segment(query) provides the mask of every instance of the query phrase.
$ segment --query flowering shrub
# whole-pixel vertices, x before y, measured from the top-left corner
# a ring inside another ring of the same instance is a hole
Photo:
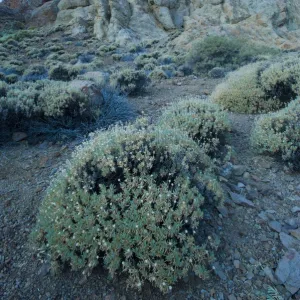
[[[0,111],[5,112],[5,118],[7,122],[12,122],[15,120],[52,118],[56,119],[69,117],[82,119],[87,118],[94,118],[100,113],[96,111],[91,111],[92,107],[88,98],[84,93],[77,89],[70,87],[63,82],[44,80],[43,81],[29,82],[19,82],[13,85],[9,85],[6,89],[6,94],[0,93],[3,95],[0,99]]]
[[[248,65],[231,74],[225,82],[218,85],[212,96],[213,100],[224,107],[232,111],[240,113],[259,113],[277,110],[284,107],[290,101],[296,98],[299,93],[300,79],[300,65],[299,58],[294,55],[288,55],[285,59],[283,56],[279,62],[265,62]]]
[[[64,81],[69,81],[75,78],[79,74],[79,70],[76,67],[68,65],[64,65],[60,64],[60,65],[53,66],[49,71],[49,78],[53,80]]]
[[[212,258],[212,254],[205,249],[206,237],[201,245],[196,244],[195,239],[199,223],[203,216],[202,207],[207,201],[218,202],[222,200],[222,192],[212,173],[213,167],[209,158],[202,151],[195,142],[179,132],[171,130],[144,128],[143,122],[123,128],[117,127],[105,132],[97,132],[74,153],[72,158],[53,181],[41,206],[37,224],[32,236],[39,246],[42,252],[46,251],[50,255],[53,266],[59,267],[60,263],[67,263],[75,270],[81,270],[88,275],[99,263],[101,257],[112,276],[124,272],[128,274],[128,284],[132,287],[140,288],[146,279],[163,292],[168,291],[176,281],[186,275],[191,268],[201,278],[207,277],[206,265]]]
[[[216,36],[209,36],[205,38],[194,42],[187,56],[187,61],[189,65],[194,66],[195,71],[198,73],[206,73],[216,67],[223,67],[231,69],[235,69],[245,64],[259,60],[263,55],[268,56],[272,56],[278,54],[280,51],[276,49],[250,41],[232,37]]]
[[[220,150],[220,146],[225,146],[225,135],[230,130],[230,126],[227,113],[221,110],[217,105],[198,99],[189,99],[187,100],[183,100],[170,106],[161,116],[159,122],[160,126],[167,126],[185,132],[194,140],[209,154],[213,154]]]
[[[300,171],[300,100],[298,99],[293,101],[285,108],[278,112],[263,116],[256,122],[252,135],[252,143],[260,153],[265,153],[281,157],[292,169]]]
[[[132,94],[136,94],[141,92],[145,89],[149,82],[149,80],[146,75],[145,72],[141,71],[137,71],[132,69],[124,69],[118,72],[114,73],[113,73],[110,79],[110,83],[114,88],[119,90],[124,93],[129,95]]]

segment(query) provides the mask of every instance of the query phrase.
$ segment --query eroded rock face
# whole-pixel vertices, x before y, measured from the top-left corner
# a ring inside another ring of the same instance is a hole
[[[275,45],[286,49],[298,47],[298,39],[300,35],[300,2],[296,0],[61,0],[59,4],[59,11],[56,24],[66,26],[76,26],[78,18],[93,23],[95,35],[100,39],[104,39],[122,44],[143,39],[160,39],[166,37],[169,31],[179,28],[184,28],[183,32],[173,43],[182,46],[186,45],[197,38],[203,37],[209,34],[228,34],[245,37]]]
[[[56,18],[55,26],[73,27],[72,32],[84,32],[83,23],[93,26],[95,35],[100,39],[104,39],[112,42],[116,41],[121,44],[146,39],[161,39],[167,36],[168,32],[178,28],[183,29],[182,34],[173,42],[178,46],[185,46],[195,39],[214,34],[246,37],[285,49],[298,48],[300,43],[300,0],[295,0],[60,0],[58,6],[59,11]],[[33,7],[40,7],[46,0],[26,0]],[[14,7],[18,7],[24,0],[4,0]]]

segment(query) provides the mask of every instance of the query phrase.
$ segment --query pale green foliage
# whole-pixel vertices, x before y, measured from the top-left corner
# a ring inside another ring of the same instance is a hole
[[[285,299],[281,296],[276,288],[269,286],[267,292],[267,300],[283,300]]]
[[[225,67],[231,69],[235,69],[240,66],[260,59],[262,55],[267,55],[272,56],[279,53],[279,50],[260,44],[254,43],[250,41],[232,37],[216,36],[210,36],[194,42],[187,56],[187,62],[194,67],[197,73],[206,73],[215,67]]]
[[[159,123],[161,126],[176,129],[185,132],[203,148],[208,153],[212,154],[219,150],[221,146],[225,144],[225,135],[230,131],[230,126],[227,113],[223,111],[215,104],[195,98],[196,99],[186,99],[172,105],[164,112],[160,118]]]
[[[38,242],[41,249],[50,255],[53,264],[58,267],[58,262],[69,263],[74,270],[83,270],[83,274],[89,274],[99,263],[99,256],[102,256],[111,276],[125,272],[128,276],[128,285],[140,289],[144,280],[148,280],[165,293],[179,279],[186,275],[191,268],[202,279],[208,275],[205,266],[212,256],[204,247],[207,237],[204,237],[201,245],[196,245],[194,237],[203,215],[202,207],[206,201],[212,201],[216,204],[223,198],[220,186],[211,174],[213,166],[210,160],[192,139],[177,131],[158,128],[144,128],[144,122],[139,123],[125,128],[117,127],[105,132],[97,132],[75,152],[72,158],[51,184],[41,207],[37,225],[32,237]]]
[[[150,64],[156,65],[158,64],[157,59],[156,59],[150,56],[152,55],[147,54],[143,54],[139,56],[134,60],[135,65],[136,63],[137,68],[142,69],[145,65]]]
[[[0,81],[0,98],[6,96],[7,91],[7,87],[8,88],[6,83],[2,81]]]
[[[162,69],[163,68],[157,67],[152,71],[150,72],[149,77],[153,80],[160,80],[167,79],[168,76],[167,75]]]
[[[49,70],[49,78],[53,80],[69,81],[75,78],[79,74],[79,70],[78,67],[67,65],[60,64],[53,67]]]
[[[111,75],[110,82],[112,86],[113,87],[127,94],[136,94],[143,91],[146,87],[148,85],[149,81],[146,75],[143,71],[139,71],[131,69],[124,69],[116,72]]]
[[[281,157],[283,161],[287,162],[289,166],[295,170],[300,170],[300,100],[298,99],[293,101],[285,108],[277,112],[263,116],[256,122],[252,135],[252,143],[260,153],[265,153]]]
[[[95,117],[99,113],[90,109],[92,109],[88,98],[84,93],[77,89],[73,88],[63,82],[44,80],[46,81],[28,82],[21,82],[7,87],[5,96],[0,99],[0,108],[2,111],[6,111],[6,119],[8,120],[13,117],[28,118],[33,118],[31,119],[47,117],[56,118],[69,117],[82,119]]]
[[[300,82],[300,62],[297,56],[291,55],[286,57],[282,57],[279,62],[257,63],[248,65],[229,75],[226,81],[218,86],[212,95],[213,100],[224,107],[232,111],[240,113],[259,113],[273,111],[284,107],[290,101],[296,98],[299,92]]]

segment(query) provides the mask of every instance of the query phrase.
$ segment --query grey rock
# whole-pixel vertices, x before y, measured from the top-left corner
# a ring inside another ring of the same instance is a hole
[[[243,195],[231,192],[230,193],[231,198],[235,204],[243,206],[248,207],[254,208],[255,206],[253,202],[245,198]]]
[[[222,167],[220,171],[220,175],[226,178],[228,178],[232,175],[233,169],[233,165],[229,162],[227,163],[223,166]]]
[[[241,265],[239,260],[234,260],[233,264],[234,262],[234,266],[236,269],[240,269]]]
[[[299,249],[300,247],[300,242],[296,240],[296,239],[289,235],[284,232],[281,232],[279,236],[280,236],[280,240],[284,247],[288,249]]]
[[[214,262],[216,263],[213,263],[212,268],[214,272],[220,279],[225,281],[226,279],[227,281],[227,277],[226,275],[222,269],[219,263],[218,262]]]
[[[269,267],[265,267],[263,271],[264,271],[265,276],[267,276],[270,280],[272,283],[277,284],[278,284],[278,280],[276,279],[274,271]]]
[[[293,227],[293,229],[295,229],[300,226],[300,218],[289,218],[291,219],[286,219],[285,221],[286,225],[287,223],[288,225]]]
[[[245,188],[245,184],[241,182],[240,181],[237,185],[237,187],[241,189]]]
[[[13,132],[12,139],[15,142],[19,142],[26,139],[29,136],[24,132],[15,132],[14,134]]]
[[[294,206],[296,207],[293,207],[291,211],[294,213],[296,213],[300,212],[300,207],[298,206]]]
[[[251,257],[249,260],[249,261],[253,266],[256,262],[256,260],[255,259]]]
[[[300,255],[296,250],[292,249],[290,249],[283,257],[279,262],[278,266],[275,273],[280,282],[285,285],[285,287],[291,294],[295,294],[300,288]]]
[[[41,267],[38,272],[38,275],[43,277],[47,275],[50,271],[51,266],[50,265],[50,264],[46,262],[47,263],[44,263]]]
[[[271,229],[279,233],[281,232],[281,228],[282,228],[281,224],[277,221],[270,221],[269,224],[268,224]]]
[[[234,175],[237,176],[241,176],[246,172],[247,168],[246,166],[242,165],[233,165],[233,166],[232,170]]]
[[[217,209],[222,216],[224,217],[228,217],[228,209],[226,207],[222,206],[218,206]]]
[[[290,234],[299,240],[300,240],[300,228],[294,230],[290,230]]]
[[[266,222],[270,221],[269,220],[268,216],[265,211],[261,211],[258,215],[258,217],[262,220]]]
[[[210,71],[209,71],[208,75],[212,78],[224,78],[226,73],[226,72],[224,68],[216,67],[214,68]]]

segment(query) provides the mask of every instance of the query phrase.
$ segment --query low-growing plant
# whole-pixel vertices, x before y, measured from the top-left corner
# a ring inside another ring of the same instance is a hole
[[[216,67],[224,67],[232,69],[235,69],[242,65],[259,60],[259,55],[268,55],[272,56],[281,52],[279,50],[264,45],[253,43],[254,42],[232,37],[216,36],[210,36],[194,42],[187,56],[187,62],[195,67],[195,72],[205,74],[213,68]]]
[[[154,70],[150,72],[149,77],[150,78],[153,80],[160,80],[167,79],[168,77],[166,73],[159,67],[155,67],[155,69]]]
[[[6,123],[11,124],[17,123],[23,120],[34,120],[57,119],[68,121],[72,120],[77,123],[83,120],[97,119],[100,113],[99,108],[92,106],[90,100],[84,93],[79,90],[67,85],[63,82],[44,80],[43,81],[29,82],[21,82],[8,86],[5,97],[0,98],[0,111],[3,112],[2,117]]]
[[[227,113],[223,111],[215,104],[199,99],[193,98],[195,99],[188,99],[175,103],[163,112],[158,122],[159,126],[173,128],[185,132],[207,153],[214,156],[220,153],[221,148],[226,145],[226,136],[230,129],[230,125]]]
[[[198,245],[195,238],[203,213],[203,206],[210,201],[217,204],[222,198],[222,192],[212,173],[210,160],[190,138],[180,132],[158,128],[144,128],[143,122],[124,128],[117,127],[105,132],[97,132],[74,153],[72,159],[53,181],[41,206],[36,227],[32,235],[41,252],[48,254],[55,269],[67,263],[74,270],[82,270],[84,275],[89,275],[102,259],[111,276],[126,273],[128,277],[128,285],[140,289],[146,279],[163,292],[170,290],[177,280],[187,275],[191,269],[201,278],[207,278],[206,264],[212,260],[212,252],[205,248],[208,236],[203,236]]]
[[[7,93],[7,84],[3,81],[0,80],[0,98],[3,97],[5,97]]]
[[[124,69],[122,70],[112,74],[110,80],[112,87],[116,88],[122,92],[129,95],[133,94],[137,94],[143,92],[149,82],[149,80],[146,75],[145,72],[131,69]]]
[[[5,79],[6,82],[10,84],[13,84],[17,82],[18,80],[18,75],[14,74],[9,74],[11,75],[7,75]]]
[[[138,69],[142,69],[145,65],[150,64],[156,65],[158,64],[157,59],[156,59],[152,57],[148,54],[143,54],[138,56],[137,56],[135,60],[134,61],[135,64]]]
[[[264,153],[278,157],[288,164],[290,168],[300,172],[300,99],[298,99],[293,101],[285,108],[277,112],[263,116],[257,120],[252,133],[252,143],[259,153]]]
[[[10,40],[20,41],[26,38],[30,38],[35,36],[39,33],[37,31],[33,30],[19,30],[14,32],[13,32],[9,34],[5,35],[0,38],[0,43],[4,43]]]
[[[46,79],[48,75],[47,69],[42,65],[36,64],[37,65],[28,66],[30,67],[26,70],[25,71],[22,77],[22,80],[25,81],[35,81],[39,80]]]
[[[79,70],[75,67],[70,65],[65,65],[61,64],[53,67],[49,70],[49,78],[53,80],[62,81],[69,81],[75,78],[79,74]]]
[[[279,62],[264,62],[252,64],[245,66],[239,70],[229,75],[226,81],[217,86],[212,95],[213,100],[224,107],[232,111],[242,113],[259,113],[277,110],[284,107],[290,101],[296,98],[299,92],[300,84],[300,65],[299,58],[294,55],[287,55],[287,57],[282,57]]]

